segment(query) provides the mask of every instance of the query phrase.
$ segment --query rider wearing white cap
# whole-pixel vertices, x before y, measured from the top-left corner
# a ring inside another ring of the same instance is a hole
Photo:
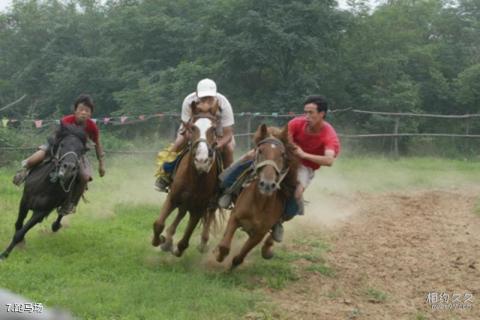
[[[217,86],[213,80],[206,78],[199,81],[197,85],[197,90],[186,96],[182,104],[181,118],[182,122],[173,146],[167,151],[175,156],[179,152],[186,141],[186,137],[184,134],[184,125],[190,121],[192,114],[191,106],[193,101],[200,102],[204,102],[217,99],[220,109],[219,119],[221,131],[217,132],[219,136],[217,141],[216,150],[221,151],[224,169],[233,164],[233,155],[234,143],[233,132],[234,118],[232,106],[226,97],[217,91]],[[159,164],[160,168],[157,174],[158,179],[154,185],[161,191],[166,191],[171,182],[171,178],[170,174],[163,171],[161,160]]]

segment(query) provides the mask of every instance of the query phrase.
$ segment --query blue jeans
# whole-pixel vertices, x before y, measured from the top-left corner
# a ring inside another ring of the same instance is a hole
[[[230,188],[245,171],[251,167],[254,161],[252,160],[245,160],[243,161],[238,161],[231,166],[225,170],[221,177],[221,181],[220,188],[223,190]],[[284,210],[283,216],[284,220],[288,220],[292,219],[295,215],[299,214],[300,208],[297,200],[293,195],[287,199]]]

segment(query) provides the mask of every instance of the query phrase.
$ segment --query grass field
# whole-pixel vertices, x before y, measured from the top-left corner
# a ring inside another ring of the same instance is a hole
[[[192,238],[191,245],[183,257],[179,259],[154,249],[150,244],[152,222],[156,218],[164,196],[152,189],[153,160],[127,157],[110,160],[107,164],[107,174],[104,179],[96,178],[87,194],[88,203],[81,203],[76,214],[65,219],[65,227],[56,234],[51,234],[50,227],[57,214],[52,215],[28,234],[26,248],[14,250],[9,258],[0,264],[0,287],[6,288],[45,305],[63,307],[82,319],[237,319],[253,312],[260,319],[270,319],[275,310],[263,293],[265,288],[273,290],[283,288],[306,272],[316,272],[328,277],[334,276],[336,272],[325,265],[322,257],[329,244],[311,235],[290,239],[303,250],[287,251],[285,245],[277,247],[277,257],[270,261],[261,260],[257,249],[250,254],[244,266],[230,274],[225,265],[217,265],[209,255],[203,256],[194,249],[200,236],[197,232]],[[321,168],[306,196],[307,200],[322,192],[381,192],[398,189],[458,187],[476,183],[480,177],[477,162],[430,159],[408,159],[393,161],[386,159],[358,158],[341,160],[332,168]],[[4,248],[11,238],[21,192],[9,182],[15,168],[0,168],[0,249]],[[218,237],[211,242],[211,249],[217,244]],[[310,262],[306,264],[292,263],[299,260]]]

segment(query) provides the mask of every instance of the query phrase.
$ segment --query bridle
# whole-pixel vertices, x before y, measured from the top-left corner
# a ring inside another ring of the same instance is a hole
[[[257,145],[255,149],[255,159],[253,164],[254,168],[254,176],[258,176],[259,173],[264,167],[269,166],[273,167],[277,175],[277,179],[275,182],[276,189],[278,190],[281,188],[280,184],[285,178],[289,171],[289,167],[280,169],[276,162],[272,160],[268,160],[259,161],[259,146],[267,143],[275,145],[281,148],[284,153],[285,151],[285,146],[282,141],[276,138],[272,137],[268,137],[260,141]]]
[[[72,188],[76,178],[74,175],[66,186],[64,179],[59,178],[59,172],[62,164],[65,159],[69,156],[73,156],[75,159],[75,165],[78,170],[80,164],[79,155],[73,151],[69,151],[60,156],[61,146],[59,144],[55,154],[54,155],[52,149],[52,160],[55,166],[54,171],[50,175],[50,180],[53,184],[58,181],[62,189],[65,193],[69,193]]]

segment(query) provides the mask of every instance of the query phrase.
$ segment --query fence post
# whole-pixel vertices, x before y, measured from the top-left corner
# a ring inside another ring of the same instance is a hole
[[[177,128],[176,124],[175,117],[174,115],[169,115],[168,117],[172,119],[168,122],[170,122],[170,134],[174,142],[175,139],[176,141],[176,134]]]
[[[247,131],[248,135],[246,136],[247,142],[247,150],[251,150],[251,137],[250,135],[251,131],[251,127],[252,117],[249,113],[249,115],[247,115]]]
[[[395,136],[394,137],[394,157],[396,160],[399,156],[398,141],[398,133],[399,129],[400,117],[398,116],[395,117],[394,132]]]

